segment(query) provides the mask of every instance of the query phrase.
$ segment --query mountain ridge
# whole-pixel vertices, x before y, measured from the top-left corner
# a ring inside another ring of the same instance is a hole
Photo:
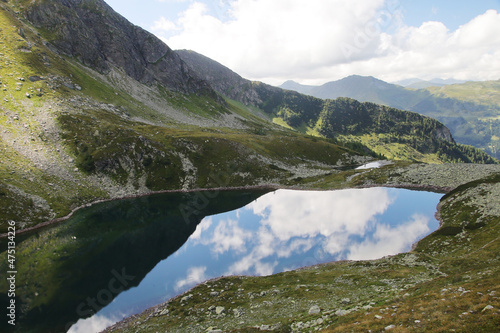
[[[390,82],[390,83],[403,86],[403,87],[410,88],[418,89],[425,88],[433,86],[443,86],[453,84],[458,84],[465,83],[465,80],[457,80],[452,78],[448,79],[435,78],[428,80],[424,80],[417,78],[408,78],[410,79],[398,80],[400,81]]]
[[[223,95],[229,95],[243,103],[261,109],[274,121],[309,134],[324,136],[331,139],[338,139],[343,140],[344,144],[362,144],[379,156],[384,155],[390,158],[402,158],[399,154],[383,148],[384,145],[390,144],[395,147],[401,144],[411,146],[410,159],[421,160],[426,155],[434,155],[430,160],[435,161],[456,161],[471,162],[477,158],[482,161],[495,161],[480,151],[472,153],[469,148],[456,146],[451,148],[455,143],[450,133],[443,134],[450,131],[437,121],[408,111],[400,111],[393,107],[373,107],[370,102],[360,104],[355,100],[343,100],[333,104],[328,100],[291,90],[285,90],[259,82],[244,79],[236,73],[216,61],[192,51],[182,50],[177,51],[186,63],[211,83],[218,92]],[[408,128],[387,125],[375,127],[368,124],[376,118],[383,119],[399,119],[403,122],[407,119],[414,119],[413,125]],[[375,78],[363,78],[367,85],[385,88],[393,86]],[[429,133],[424,134],[423,128],[441,131],[442,143],[435,142],[437,137]],[[342,81],[354,87],[360,76],[351,76]],[[388,96],[397,95],[402,92],[413,93],[399,86],[397,92],[390,91]],[[348,110],[364,110],[353,118],[348,116]],[[411,133],[419,133],[422,143],[416,144]],[[336,121],[341,126],[335,126],[335,131],[326,128],[327,124],[333,125]],[[357,91],[363,94],[367,89],[363,87],[358,87]],[[471,153],[476,157],[471,159],[464,157]],[[398,95],[399,100],[404,100],[407,95]],[[407,116],[401,116],[401,112],[408,112]],[[400,128],[399,132],[395,132],[394,128]],[[361,101],[369,99],[360,97]],[[222,86],[219,82],[226,82]],[[428,150],[426,146],[434,148]],[[427,123],[432,125],[423,125]]]
[[[449,81],[443,80],[443,84],[439,86],[426,86],[420,89],[410,89],[394,84],[388,83],[372,77],[354,75],[339,80],[326,83],[320,86],[309,87],[305,89],[297,84],[287,86],[294,89],[319,98],[328,98],[347,97],[362,101],[377,103],[404,110],[412,111],[435,118],[449,127],[457,142],[468,145],[472,145],[485,151],[491,156],[496,158],[500,158],[500,141],[496,139],[500,134],[500,120],[494,118],[500,116],[500,97],[498,97],[498,81],[485,81],[453,83],[458,80]]]
[[[131,24],[102,0],[65,0],[63,1],[36,1],[26,5],[24,11],[26,19],[38,29],[59,52],[76,58],[83,64],[93,68],[104,74],[109,73],[112,65],[123,69],[128,75],[142,83],[151,86],[157,82],[170,89],[177,90],[187,93],[211,93],[211,88],[184,64],[179,56],[152,34],[141,28]]]

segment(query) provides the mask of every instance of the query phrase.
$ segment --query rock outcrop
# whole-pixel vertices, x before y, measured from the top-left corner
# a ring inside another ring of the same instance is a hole
[[[451,143],[455,143],[455,140],[454,140],[450,131],[447,127],[443,126],[442,127],[436,128],[433,133],[435,138],[437,139],[441,139],[447,141]]]

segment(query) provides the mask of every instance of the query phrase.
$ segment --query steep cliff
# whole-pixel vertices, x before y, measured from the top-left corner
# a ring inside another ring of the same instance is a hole
[[[112,65],[122,69],[131,77],[142,83],[149,85],[160,84],[169,89],[189,93],[213,93],[209,85],[185,64],[176,53],[155,36],[141,28],[132,24],[116,12],[102,0],[61,0],[43,1],[40,0],[28,3],[24,11],[25,16],[59,52],[77,58],[81,63],[102,73],[108,73]]]

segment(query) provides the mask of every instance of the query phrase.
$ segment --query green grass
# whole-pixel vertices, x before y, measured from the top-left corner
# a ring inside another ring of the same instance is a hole
[[[160,95],[172,105],[176,109],[185,111],[187,113],[193,113],[199,116],[210,119],[212,118],[216,118],[224,114],[228,114],[229,112],[226,107],[217,102],[214,98],[204,94],[196,95],[198,94],[193,94],[185,95],[170,91],[159,85],[158,88]]]
[[[461,84],[446,85],[442,87],[430,87],[425,89],[437,96],[442,97],[454,98],[463,101],[473,102],[473,103],[489,105],[499,108],[500,106],[500,79],[495,81],[468,82]]]
[[[390,136],[386,134],[366,134],[357,136],[352,135],[346,136],[339,136],[339,140],[348,142],[352,141],[361,143],[372,150],[376,153],[382,155],[391,160],[408,161],[418,161],[426,163],[443,163],[436,154],[429,153],[425,154],[408,145],[396,142],[391,142]]]
[[[246,119],[250,120],[257,124],[261,124],[261,126],[265,127],[269,127],[269,115],[265,113],[261,110],[253,106],[247,106],[242,103],[235,100],[225,98],[225,100],[228,105],[230,110]]]

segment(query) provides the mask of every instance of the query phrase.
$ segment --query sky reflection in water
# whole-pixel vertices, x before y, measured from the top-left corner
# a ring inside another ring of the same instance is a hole
[[[224,275],[268,275],[305,266],[337,260],[349,259],[354,260],[373,259],[410,250],[412,244],[438,228],[438,221],[433,217],[441,194],[427,192],[382,188],[371,188],[334,191],[302,191],[280,190],[266,194],[246,206],[236,210],[204,218],[185,244],[174,254],[159,263],[144,279],[139,286],[123,293],[95,316],[84,321],[88,326],[98,321],[114,321],[168,299],[208,279]],[[79,332],[77,325],[72,332]]]

